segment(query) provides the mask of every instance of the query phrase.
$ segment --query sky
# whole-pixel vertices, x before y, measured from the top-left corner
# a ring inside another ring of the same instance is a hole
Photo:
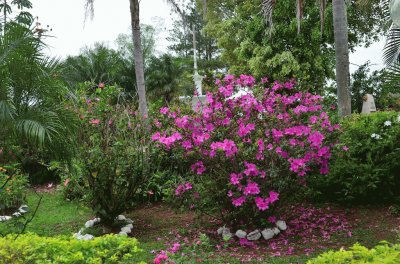
[[[113,48],[115,44],[115,40],[120,33],[129,33],[130,19],[129,0],[95,0],[95,14],[93,20],[89,18],[85,21],[85,0],[31,0],[33,5],[32,14],[39,17],[39,21],[45,29],[48,24],[52,28],[51,37],[48,37],[45,42],[49,45],[48,53],[53,56],[64,57],[68,55],[77,55],[82,47],[86,46],[90,46],[99,41],[107,42]],[[172,28],[172,21],[175,16],[167,5],[165,0],[140,0],[140,15],[141,23],[155,25],[161,20],[164,25],[158,38],[157,42],[157,50],[161,52],[166,51],[168,44],[166,38],[168,35],[168,30]],[[350,70],[353,71],[360,65],[369,60],[371,61],[373,70],[382,68],[382,49],[384,45],[384,39],[368,48],[357,48],[356,52],[350,55]]]

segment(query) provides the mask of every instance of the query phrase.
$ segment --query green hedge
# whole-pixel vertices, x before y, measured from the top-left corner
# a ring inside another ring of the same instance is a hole
[[[100,264],[107,263],[146,263],[137,259],[138,254],[142,251],[138,246],[138,242],[135,238],[130,238],[114,235],[109,235],[98,237],[88,241],[78,240],[76,238],[63,236],[53,237],[41,237],[35,234],[24,234],[15,239],[15,235],[10,235],[0,238],[0,263],[5,264],[9,264],[30,263],[34,264],[61,263],[78,264],[83,263]]]
[[[339,144],[333,154],[330,166],[331,172],[327,175],[318,175],[309,178],[309,186],[321,194],[322,198],[344,202],[363,203],[390,201],[400,196],[400,126],[399,113],[395,112],[377,112],[369,115],[357,115],[355,114],[341,121],[342,131],[339,138]]]
[[[330,251],[323,254],[307,262],[309,264],[321,264],[336,263],[340,264],[351,263],[355,264],[362,263],[377,263],[396,264],[400,263],[400,244],[391,245],[386,242],[380,242],[382,243],[374,248],[369,249],[357,243],[348,250]]]

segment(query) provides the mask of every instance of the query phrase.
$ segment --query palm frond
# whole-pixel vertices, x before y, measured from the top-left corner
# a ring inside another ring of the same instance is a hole
[[[383,60],[384,60],[385,65],[389,66],[396,62],[400,61],[399,54],[400,56],[400,28],[393,24],[389,31],[384,48]]]
[[[85,5],[85,23],[88,16],[91,20],[93,20],[94,14],[94,1],[96,0],[86,0]]]

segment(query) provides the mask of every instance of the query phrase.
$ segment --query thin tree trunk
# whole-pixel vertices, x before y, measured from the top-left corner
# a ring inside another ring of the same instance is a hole
[[[351,115],[351,100],[349,88],[348,84],[349,70],[349,60],[348,37],[348,29],[346,7],[345,0],[332,0],[333,9],[334,31],[336,63],[336,74],[337,88],[338,106],[339,116],[342,117],[346,116]]]
[[[139,111],[143,117],[148,117],[148,111],[145,86],[144,73],[143,54],[141,42],[140,24],[139,13],[139,4],[138,0],[130,0],[131,23],[134,48],[134,52],[135,70],[137,87],[139,99]]]

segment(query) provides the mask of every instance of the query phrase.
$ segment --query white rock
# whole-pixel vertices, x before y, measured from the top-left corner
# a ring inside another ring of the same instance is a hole
[[[264,239],[267,240],[268,240],[274,237],[275,235],[274,231],[272,230],[274,229],[269,228],[268,229],[264,229],[261,233]]]
[[[272,229],[275,235],[278,235],[280,232],[280,230],[276,227],[275,227]]]
[[[239,230],[236,231],[235,235],[239,238],[245,238],[247,234],[245,231],[239,229]]]
[[[30,208],[26,205],[21,205],[19,208],[20,209],[27,210]]]
[[[127,233],[126,233],[122,231],[118,233],[120,234],[118,235],[127,236]]]
[[[133,224],[133,220],[129,218],[126,218],[125,222],[128,224]]]
[[[22,214],[24,214],[28,212],[29,211],[22,210],[24,209],[19,209],[18,212]]]
[[[133,229],[133,225],[132,224],[128,224],[124,227],[127,227],[131,229]]]
[[[217,228],[219,229],[217,231],[218,235],[221,235],[225,233],[230,233],[230,230],[224,226],[224,227]]]
[[[13,217],[9,216],[0,216],[0,222],[3,221],[7,221],[11,219]]]
[[[276,227],[278,227],[281,231],[285,231],[287,228],[286,222],[282,220],[278,220],[276,223]]]
[[[98,223],[100,223],[101,219],[99,218],[94,218],[93,221],[95,224]]]
[[[20,217],[21,215],[21,213],[17,212],[16,212],[11,215],[15,217]]]
[[[94,221],[92,220],[90,220],[85,223],[85,228],[89,228],[94,226]]]
[[[117,218],[118,221],[121,221],[126,220],[126,217],[123,215],[118,215]]]
[[[128,233],[126,234],[131,233],[131,228],[125,226],[121,228],[121,232]]]
[[[247,237],[248,240],[252,241],[260,239],[261,235],[260,231],[258,230],[254,230],[254,231],[248,234]]]

